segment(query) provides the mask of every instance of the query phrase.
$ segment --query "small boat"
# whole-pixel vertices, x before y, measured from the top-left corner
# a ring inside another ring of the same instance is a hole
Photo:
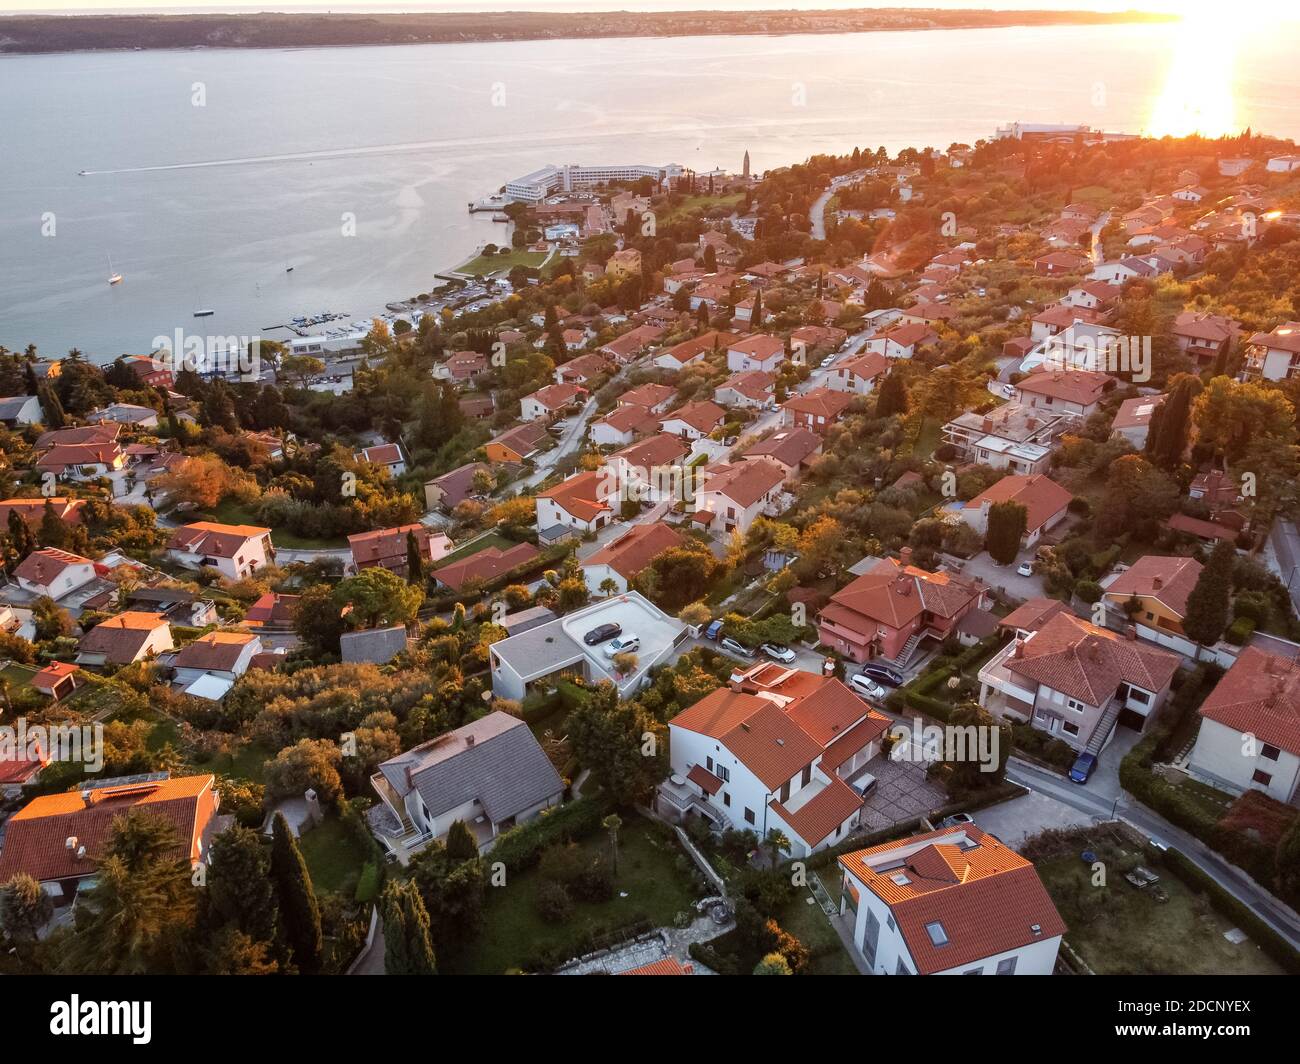
[[[291,267],[286,268],[285,272],[287,273],[289,272],[293,272],[295,268],[294,266],[289,266]]]
[[[108,258],[109,271],[108,282],[110,286],[116,285],[121,283],[123,279],[122,275],[114,271],[111,260],[111,254]]]
[[[216,312],[212,309],[202,309],[194,312],[193,317],[204,317],[211,316]]]
[[[78,172],[78,176],[86,176],[88,172],[89,171],[87,171],[83,169]]]

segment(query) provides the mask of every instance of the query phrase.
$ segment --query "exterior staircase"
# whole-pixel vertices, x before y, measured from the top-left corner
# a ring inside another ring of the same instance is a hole
[[[925,632],[919,630],[911,635],[894,659],[881,659],[886,663],[901,670],[906,669],[907,665],[920,643],[925,637]]]
[[[1123,708],[1123,703],[1117,699],[1112,699],[1100,719],[1086,748],[1086,752],[1098,756],[1115,727],[1118,717]]]

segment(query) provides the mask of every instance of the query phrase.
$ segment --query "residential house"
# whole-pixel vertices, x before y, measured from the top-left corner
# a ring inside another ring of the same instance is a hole
[[[987,608],[986,589],[976,583],[946,571],[930,572],[910,565],[911,549],[904,547],[901,560],[883,559],[833,595],[818,617],[819,642],[858,663],[879,658],[905,667],[923,638],[944,640],[969,611]]]
[[[451,512],[462,502],[481,494],[476,485],[481,473],[488,477],[493,477],[491,469],[486,463],[472,462],[458,467],[425,483],[424,488],[426,505],[429,510],[437,509],[447,513]]]
[[[1256,333],[1250,337],[1246,350],[1245,372],[1247,376],[1260,378],[1270,381],[1286,380],[1295,375],[1300,366],[1300,321],[1290,321],[1275,327],[1270,333]]]
[[[1133,255],[1110,262],[1104,262],[1096,266],[1088,275],[1088,279],[1100,281],[1113,285],[1121,286],[1134,279],[1149,279],[1158,276],[1161,271],[1144,260]]]
[[[729,533],[736,530],[745,535],[758,515],[774,517],[781,512],[787,499],[782,487],[786,478],[785,468],[763,457],[754,460],[731,463],[719,463],[705,468],[695,489],[693,522],[716,532]]]
[[[735,372],[754,370],[776,372],[786,359],[785,343],[777,337],[763,333],[757,333],[743,339],[735,340],[727,345],[727,366],[730,371]]]
[[[1022,379],[1015,385],[1016,401],[1026,408],[1054,414],[1064,414],[1085,419],[1097,410],[1104,397],[1116,388],[1118,380],[1105,373],[1091,370],[1053,370],[1038,371]]]
[[[787,479],[794,477],[800,472],[807,469],[822,452],[823,439],[816,433],[804,428],[781,429],[746,449],[739,457],[745,461],[772,461],[783,469]]]
[[[485,353],[467,350],[453,351],[441,364],[434,367],[433,376],[438,379],[448,380],[458,385],[467,385],[475,379],[489,373],[491,368],[488,357]]]
[[[708,436],[726,421],[726,411],[713,402],[706,400],[691,402],[659,417],[659,428],[661,432],[679,436],[684,439],[697,440]]]
[[[381,665],[389,662],[408,648],[408,634],[405,625],[398,624],[391,626],[345,632],[340,639],[340,658],[343,663],[365,663]]]
[[[549,443],[551,439],[544,422],[540,420],[524,423],[506,430],[487,442],[484,446],[485,455],[488,461],[495,464],[519,464],[536,458],[546,449],[543,445]]]
[[[1049,468],[1051,451],[1058,435],[1075,423],[1075,417],[1032,409],[1015,402],[1010,402],[982,414],[971,412],[963,413],[942,427],[944,441],[954,448],[959,458],[1016,473],[1028,474],[1045,472]]]
[[[865,396],[870,394],[889,372],[891,365],[889,358],[884,354],[872,351],[866,351],[837,363],[825,377],[825,387],[831,390]]]
[[[550,384],[520,399],[522,421],[531,421],[541,419],[551,420],[560,416],[567,407],[586,394],[584,388],[571,384]]]
[[[490,546],[459,559],[444,564],[433,571],[431,575],[438,586],[457,592],[468,586],[485,584],[535,560],[541,555],[538,549],[530,543],[520,543],[503,551],[499,547]]]
[[[634,248],[628,248],[614,252],[606,264],[605,275],[617,281],[632,277],[640,277],[642,268],[640,251]]]
[[[840,913],[852,923],[852,944],[873,975],[1052,975],[1066,926],[1031,862],[973,823],[944,828],[841,855],[837,860],[843,879]]]
[[[577,357],[557,367],[555,371],[556,384],[587,385],[600,377],[607,375],[611,372],[610,363],[600,353],[589,353]]]
[[[406,469],[405,461],[399,444],[393,443],[385,443],[365,448],[353,456],[356,461],[386,468],[391,478],[396,478],[405,473]]]
[[[614,485],[619,498],[655,503],[685,499],[687,493],[687,474],[685,461],[690,454],[690,447],[680,437],[663,434],[657,434],[616,452],[605,459],[603,469]]]
[[[558,527],[581,533],[597,531],[616,518],[611,502],[611,486],[608,479],[595,470],[577,473],[534,497],[538,533],[550,533]]]
[[[981,535],[987,534],[989,511],[993,505],[1008,502],[1023,506],[1026,511],[1026,528],[1021,538],[1021,548],[1028,550],[1036,546],[1045,534],[1065,519],[1073,496],[1069,491],[1043,474],[1020,475],[1012,474],[1004,477],[966,503],[960,511],[960,518]]]
[[[211,566],[228,579],[239,580],[274,562],[275,553],[271,541],[271,529],[262,527],[202,521],[179,526],[173,530],[167,544],[168,557],[192,570]]]
[[[1140,395],[1123,401],[1115,412],[1115,420],[1110,423],[1111,436],[1121,436],[1129,442],[1135,450],[1141,451],[1146,445],[1147,435],[1151,428],[1151,420],[1167,397],[1162,395]]]
[[[37,596],[45,596],[57,600],[88,584],[96,578],[94,562],[81,556],[55,548],[47,548],[34,551],[13,570],[12,576],[23,589]]]
[[[868,339],[862,348],[865,352],[878,354],[891,359],[912,359],[919,349],[937,342],[938,336],[928,324],[911,322],[907,322],[890,327]]]
[[[298,605],[301,596],[268,591],[257,599],[246,611],[240,623],[249,628],[268,628],[287,629],[294,625]]]
[[[802,428],[824,435],[831,427],[839,422],[854,401],[855,395],[821,386],[805,393],[793,395],[782,406],[782,424],[787,427]]]
[[[254,656],[262,652],[263,645],[259,636],[253,633],[218,630],[206,633],[183,648],[173,656],[172,663],[175,673],[173,684],[186,694],[212,701],[220,701],[238,678],[248,670]]]
[[[1087,280],[1073,286],[1062,299],[1062,303],[1075,308],[1105,313],[1114,305],[1119,296],[1114,287],[1103,282]]]
[[[158,412],[150,407],[125,403],[113,403],[86,414],[86,420],[92,423],[114,422],[139,428],[156,428],[159,424]]]
[[[658,383],[645,383],[632,388],[622,393],[617,400],[617,406],[630,406],[644,408],[653,413],[663,413],[669,408],[677,391],[674,387]]]
[[[13,498],[0,501],[0,527],[7,527],[10,514],[17,512],[35,531],[44,518],[47,506],[51,508],[57,517],[69,526],[80,524],[82,519],[81,511],[87,500],[53,496],[55,497]]]
[[[100,478],[123,469],[126,463],[126,456],[117,441],[95,442],[69,444],[56,444],[41,451],[35,465],[38,472],[51,474],[56,477],[76,481]]]
[[[706,356],[713,353],[739,339],[736,334],[712,330],[681,342],[656,354],[653,364],[657,367],[673,371],[678,371],[686,366],[702,362]]]
[[[1039,257],[1034,262],[1035,273],[1042,276],[1054,276],[1080,273],[1087,269],[1092,263],[1088,257],[1078,252],[1066,250],[1057,250]]]
[[[84,781],[75,789],[37,797],[8,819],[0,861],[0,882],[25,873],[43,884],[59,905],[73,902],[79,882],[95,875],[115,822],[135,810],[155,816],[175,828],[174,856],[193,868],[208,859],[211,838],[229,825],[229,818],[217,817],[220,801],[213,774],[170,779],[165,773]]]
[[[84,683],[78,666],[53,660],[32,676],[30,683],[33,688],[55,702],[72,693]]]
[[[642,323],[602,346],[599,351],[620,365],[625,365],[633,361],[651,348],[664,335],[665,327],[655,323]]]
[[[658,433],[660,425],[659,417],[645,406],[622,404],[605,416],[590,423],[588,430],[589,437],[596,446],[627,446],[639,437]]]
[[[396,527],[351,535],[347,537],[351,558],[351,569],[356,572],[378,566],[403,575],[408,574],[409,540],[413,535],[423,564],[428,565],[437,562],[452,552],[454,544],[445,533],[431,530],[418,522]]]
[[[152,657],[172,649],[174,645],[169,622],[161,614],[127,611],[101,621],[79,639],[76,663],[85,666],[126,665]]]
[[[1241,326],[1234,320],[1225,316],[1192,310],[1186,310],[1176,315],[1171,331],[1180,351],[1202,360],[1217,358],[1221,352],[1235,344],[1240,334]]]
[[[480,852],[489,851],[499,835],[561,804],[565,785],[524,720],[496,710],[381,763],[370,781],[381,802],[368,815],[372,831],[401,864],[431,840],[444,841],[452,824],[459,820],[475,837]]]
[[[1204,567],[1191,557],[1167,557],[1147,555],[1139,559],[1104,585],[1103,602],[1138,626],[1138,635],[1145,635],[1144,628],[1177,635],[1183,635],[1183,621],[1187,611],[1187,601]],[[1135,602],[1138,607],[1132,612],[1129,605]]]
[[[719,405],[749,409],[770,409],[774,404],[776,377],[774,373],[758,370],[735,372],[714,389],[714,399]]]
[[[1029,724],[1079,750],[1099,754],[1117,725],[1141,732],[1163,703],[1181,662],[1179,655],[1138,640],[1135,635],[1123,635],[1097,627],[1068,612],[1057,613],[1028,635],[1016,638],[980,669],[980,704],[994,714]]]
[[[170,389],[174,387],[174,375],[170,366],[166,363],[150,355],[125,356],[123,361],[138,377],[142,385],[152,388]]]
[[[860,823],[864,798],[850,783],[878,753],[889,722],[838,680],[765,662],[733,676],[731,687],[717,689],[669,720],[671,776],[657,789],[656,806],[660,814],[679,820],[701,816],[719,830],[753,831],[761,840],[774,830],[786,835],[789,855],[800,859],[843,841]]]
[[[605,581],[613,582],[615,595],[631,590],[633,579],[658,556],[668,550],[685,546],[688,541],[675,528],[661,522],[635,524],[625,533],[582,561],[581,567],[588,589],[593,596],[609,594]]]
[[[1190,774],[1235,794],[1258,789],[1280,802],[1295,804],[1300,797],[1300,665],[1294,660],[1247,645],[1199,708],[1201,723],[1188,764]]]
[[[10,428],[19,426],[39,423],[44,420],[44,415],[39,399],[35,396],[21,396],[0,398],[0,423]]]

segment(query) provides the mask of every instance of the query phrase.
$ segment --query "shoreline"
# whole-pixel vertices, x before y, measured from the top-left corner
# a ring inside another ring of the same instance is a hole
[[[659,12],[514,12],[385,14],[309,14],[267,12],[231,15],[0,15],[0,58],[131,52],[285,51],[440,44],[526,43],[555,41],[668,39],[695,37],[763,37],[845,35],[849,34],[1170,24],[1180,16],[1130,10],[1125,12],[960,10],[920,8],[858,8],[838,10],[731,10]]]

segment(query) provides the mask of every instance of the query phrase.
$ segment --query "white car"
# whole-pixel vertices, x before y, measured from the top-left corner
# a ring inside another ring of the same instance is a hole
[[[1029,577],[1033,575],[1033,565],[1032,561],[1027,560],[1020,563],[1016,571],[1019,576]]]
[[[867,699],[883,701],[887,696],[885,688],[861,673],[848,677],[847,684],[855,693]]]
[[[766,643],[759,648],[762,653],[773,660],[786,664],[793,664],[796,660],[796,654],[785,645]]]
[[[606,656],[612,659],[619,654],[628,653],[633,653],[639,650],[640,644],[639,637],[633,634],[625,634],[609,643],[604,649]]]
[[[1014,398],[1016,393],[1016,389],[1014,385],[1008,383],[1002,385],[1000,390],[1002,395],[1006,398]]]
[[[877,781],[876,777],[868,773],[866,773],[852,782],[851,786],[855,790],[864,798],[866,797],[875,789]]]

